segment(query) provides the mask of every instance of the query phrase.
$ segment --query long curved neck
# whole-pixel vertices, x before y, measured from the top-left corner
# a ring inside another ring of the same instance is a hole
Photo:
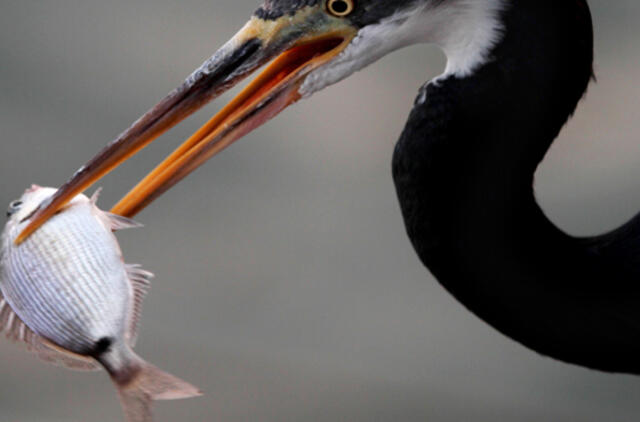
[[[602,279],[624,283],[625,274],[616,274],[587,247],[588,242],[568,236],[550,222],[536,203],[532,187],[535,170],[584,93],[592,75],[593,39],[590,15],[586,3],[579,0],[513,0],[503,16],[504,37],[495,48],[491,60],[466,78],[451,76],[428,85],[418,99],[396,148],[393,164],[394,177],[408,233],[421,259],[441,283],[467,307],[503,333],[544,354],[567,361],[605,370],[638,371],[640,363],[631,370],[619,359],[601,359],[611,345],[603,339],[601,349],[582,347],[597,335],[576,328],[583,324],[589,325],[594,312],[613,303],[622,304],[626,298],[606,297],[599,287]],[[638,350],[637,344],[629,360],[635,362]]]
[[[421,241],[416,246],[423,259],[429,261],[428,244],[421,237],[452,239],[454,234],[457,243],[469,233],[504,234],[527,229],[523,222],[549,228],[543,232],[556,231],[537,206],[533,194],[533,179],[537,166],[584,94],[592,74],[593,46],[590,16],[586,4],[575,0],[514,0],[511,7],[503,12],[504,36],[494,49],[490,60],[468,77],[441,77],[426,86],[420,94],[397,146],[394,158],[394,174],[410,235]],[[426,225],[425,219],[414,218],[412,213],[418,212],[430,221],[439,221],[434,227]]]

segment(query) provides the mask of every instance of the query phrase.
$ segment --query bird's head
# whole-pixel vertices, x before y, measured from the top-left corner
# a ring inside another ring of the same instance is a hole
[[[132,216],[215,154],[275,116],[291,104],[345,78],[394,50],[416,43],[430,42],[439,45],[448,57],[446,73],[461,75],[469,73],[486,59],[501,33],[500,14],[507,0],[265,0],[246,25],[182,84],[148,112],[74,175],[51,200],[43,204],[18,242],[24,239],[71,199],[176,124],[266,64],[265,69],[234,99],[132,190],[112,211],[121,215]]]

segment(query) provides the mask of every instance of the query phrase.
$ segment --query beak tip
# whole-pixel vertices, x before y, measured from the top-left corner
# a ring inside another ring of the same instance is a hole
[[[13,243],[16,247],[21,245],[26,239],[29,235],[26,231],[24,231],[19,234],[19,235],[14,241]]]

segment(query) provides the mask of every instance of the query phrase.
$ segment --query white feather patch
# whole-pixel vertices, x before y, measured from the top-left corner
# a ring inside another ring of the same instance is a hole
[[[361,29],[348,47],[332,61],[311,73],[306,79],[299,91],[304,98],[314,93],[347,77],[391,52],[413,44],[432,43],[441,47],[448,59],[445,75],[467,76],[490,59],[490,51],[499,42],[503,28],[499,15],[505,6],[505,0],[451,0],[435,4],[431,1],[427,2],[419,2],[412,9],[400,11],[376,24],[369,25]]]

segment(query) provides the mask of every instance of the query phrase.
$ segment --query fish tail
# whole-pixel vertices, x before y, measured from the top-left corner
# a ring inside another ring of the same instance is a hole
[[[153,422],[151,403],[156,400],[168,400],[181,399],[199,396],[202,394],[199,389],[190,384],[171,375],[148,363],[141,361],[135,370],[125,374],[120,374],[112,377],[117,387],[123,409],[128,422]]]

